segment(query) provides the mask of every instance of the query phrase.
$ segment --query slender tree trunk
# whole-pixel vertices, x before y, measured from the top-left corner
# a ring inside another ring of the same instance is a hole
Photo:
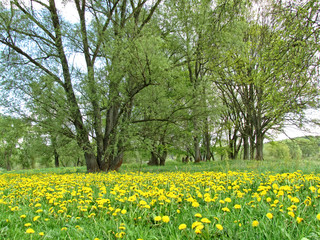
[[[11,171],[12,169],[11,162],[10,161],[10,157],[11,153],[10,155],[5,149],[4,156],[4,158],[6,163],[6,167],[7,171]]]
[[[200,147],[200,143],[199,142],[198,137],[194,137],[194,146],[195,156],[194,154],[195,159],[195,163],[197,163],[201,161]]]
[[[263,142],[264,138],[262,134],[260,133],[256,135],[256,154],[255,159],[258,160],[263,160]]]
[[[59,167],[59,155],[56,149],[54,149],[54,155],[55,163],[55,167]]]
[[[244,135],[243,138],[243,159],[245,160],[249,160],[250,158],[250,151],[249,140],[247,135]]]

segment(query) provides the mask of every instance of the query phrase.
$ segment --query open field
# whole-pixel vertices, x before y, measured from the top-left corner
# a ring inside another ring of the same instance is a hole
[[[320,239],[320,176],[316,163],[308,163],[300,166],[303,170],[290,171],[291,165],[279,164],[277,169],[272,163],[254,162],[239,162],[202,163],[197,165],[191,164],[184,165],[171,162],[164,168],[159,168],[136,165],[125,165],[120,172],[89,174],[83,173],[83,168],[60,169],[61,174],[52,170],[39,170],[4,173],[0,175],[0,239],[7,239],[137,239],[303,239]],[[271,167],[276,170],[270,172]]]

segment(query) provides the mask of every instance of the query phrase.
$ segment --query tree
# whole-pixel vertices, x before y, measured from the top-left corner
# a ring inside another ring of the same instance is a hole
[[[8,171],[12,170],[13,164],[11,159],[13,155],[17,154],[17,146],[19,145],[23,138],[26,132],[26,125],[24,121],[20,119],[8,116],[6,116],[0,115],[0,149],[1,155],[0,159],[1,159],[0,167],[2,167],[8,170]]]
[[[278,20],[282,16],[276,16],[275,19],[261,14],[258,16],[264,16],[257,20],[246,21],[241,35],[242,43],[230,48],[225,54],[223,64],[220,64],[218,69],[214,69],[214,73],[217,78],[215,82],[220,90],[222,100],[229,110],[232,109],[232,115],[235,126],[239,126],[243,141],[244,153],[244,159],[254,158],[258,160],[263,160],[263,141],[267,132],[273,128],[278,128],[282,125],[289,113],[302,116],[302,110],[315,104],[315,100],[317,95],[315,78],[316,74],[315,68],[317,59],[315,59],[317,46],[315,45],[313,36],[308,35],[306,30],[289,32],[280,25]],[[304,40],[304,44],[297,43],[298,39],[303,36]]]
[[[130,117],[135,95],[155,81],[154,72],[157,67],[156,60],[149,51],[151,46],[146,36],[141,34],[153,15],[161,0],[148,4],[146,0],[142,1],[111,0],[105,1],[77,0],[71,1],[74,5],[80,21],[74,24],[66,22],[60,14],[54,0],[50,0],[46,3],[38,0],[23,2],[12,0],[9,7],[1,4],[0,31],[0,42],[2,46],[2,60],[6,59],[4,63],[2,72],[11,73],[5,79],[2,75],[2,85],[8,90],[19,92],[24,101],[31,104],[38,99],[30,90],[31,85],[38,85],[42,91],[52,87],[59,95],[53,94],[50,89],[50,98],[56,104],[50,105],[45,102],[37,102],[45,108],[52,106],[52,118],[63,116],[73,125],[66,124],[67,135],[74,135],[79,147],[83,150],[88,172],[116,169],[121,163],[125,144],[119,136],[124,134],[125,129],[121,127]],[[85,70],[71,59],[75,58],[84,60]],[[22,112],[16,105],[14,110]],[[33,119],[43,123],[42,119]]]

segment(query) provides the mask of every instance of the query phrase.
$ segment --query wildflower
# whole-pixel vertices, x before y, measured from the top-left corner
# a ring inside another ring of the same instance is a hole
[[[33,216],[33,221],[37,221],[40,217],[41,216],[35,216],[34,218]]]
[[[222,207],[222,211],[226,212],[230,212],[230,209],[228,207],[224,207],[223,209]]]
[[[211,221],[207,218],[203,218],[202,217],[201,222],[206,223],[211,223]]]
[[[316,217],[320,222],[320,213],[319,214],[318,213]]]
[[[68,229],[66,227],[62,227],[61,230],[62,231],[66,231]]]
[[[289,213],[288,211],[288,215],[294,218],[295,216],[294,212],[290,211]]]
[[[26,218],[26,215],[21,215],[20,218]]]
[[[197,208],[198,207],[201,205],[197,202],[194,202],[193,201],[192,206]]]
[[[197,228],[195,230],[196,235],[197,234],[201,234],[201,229]]]
[[[267,218],[272,219],[273,218],[273,214],[272,213],[268,213],[266,214]]]
[[[197,221],[192,224],[192,229],[193,229],[199,226],[200,225],[204,225],[200,222]]]
[[[170,220],[169,216],[163,216],[162,219],[163,222],[168,223]]]
[[[296,220],[298,224],[302,222],[303,220],[303,218],[297,217]]]
[[[237,204],[233,206],[235,207],[233,208],[237,209],[241,209],[241,205]]]
[[[178,214],[181,213],[181,212],[178,208],[177,211]]]
[[[122,214],[126,214],[127,212],[128,211],[124,209],[122,210],[121,211]]]
[[[225,198],[225,200],[223,201],[230,203],[231,202],[231,198]]]
[[[259,224],[260,223],[256,220],[255,219],[252,223],[253,228],[254,227],[257,227]]]
[[[193,216],[200,218],[203,216],[199,213],[197,213]]]
[[[32,234],[36,232],[31,228],[28,228],[25,233]]]
[[[44,236],[44,232],[40,232],[39,234],[40,236]]]
[[[27,223],[23,225],[26,227],[30,227],[31,225],[31,223]]]
[[[220,224],[216,224],[215,226],[218,230],[222,231],[223,230],[223,226]]]
[[[293,197],[292,199],[291,197],[291,202],[295,203],[299,203],[300,201],[297,197]]]
[[[162,217],[161,219],[161,216],[156,216],[155,218],[154,216],[154,221],[161,221]]]
[[[186,228],[187,227],[186,224],[180,224],[179,226],[179,230],[182,230]]]

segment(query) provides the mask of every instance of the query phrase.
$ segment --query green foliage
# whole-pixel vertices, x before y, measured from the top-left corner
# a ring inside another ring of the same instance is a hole
[[[265,157],[268,158],[275,160],[278,159],[288,160],[291,159],[290,150],[290,149],[287,144],[280,142],[271,142],[267,144],[266,143],[265,149],[264,149],[266,153],[265,152]]]

